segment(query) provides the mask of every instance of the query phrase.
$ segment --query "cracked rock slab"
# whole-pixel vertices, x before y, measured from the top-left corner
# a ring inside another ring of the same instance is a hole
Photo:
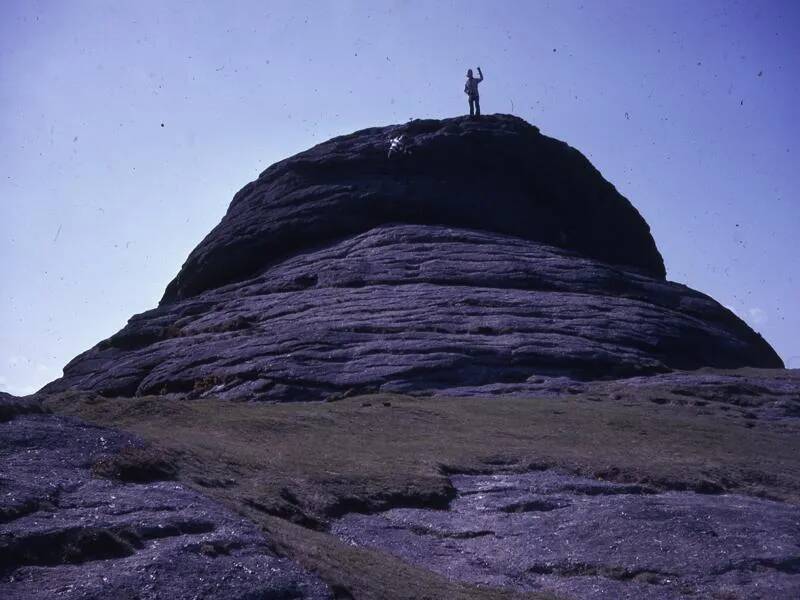
[[[589,479],[550,470],[523,474],[483,475],[456,475],[451,479],[459,494],[448,510],[396,509],[373,515],[349,514],[333,524],[333,533],[355,545],[380,549],[458,581],[527,591],[551,591],[569,598],[667,600],[687,597],[741,599],[791,599],[800,597],[800,507],[741,495],[710,495],[672,491],[659,493],[644,486],[619,484]]]
[[[43,414],[26,414],[0,424],[0,596],[5,600],[44,598],[87,599],[115,598],[119,599],[282,598],[330,598],[327,586],[293,562],[273,554],[263,533],[252,523],[172,480],[130,485],[92,476],[91,467],[100,459],[141,444],[135,437],[112,430],[91,426],[76,419]]]

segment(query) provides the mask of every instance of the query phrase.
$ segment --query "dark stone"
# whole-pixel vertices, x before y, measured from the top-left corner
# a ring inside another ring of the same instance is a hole
[[[755,331],[708,296],[666,280],[662,259],[641,215],[577,151],[512,116],[492,116],[477,120],[418,121],[341,136],[271,167],[236,195],[225,218],[194,250],[156,309],[132,317],[122,330],[71,361],[43,393],[90,392],[107,396],[166,395],[164,402],[209,397],[225,400],[342,400],[350,396],[380,393],[570,396],[589,401],[645,404],[650,411],[669,411],[672,404],[716,412],[736,426],[764,426],[790,434],[800,411],[800,373],[783,371],[781,359]],[[262,502],[257,491],[238,490],[242,479],[198,474],[188,480],[225,501],[239,497],[248,514],[281,518],[318,531],[335,519],[333,532],[356,545],[377,548],[454,580],[522,591],[548,589],[566,597],[667,599],[690,593],[698,597],[797,597],[800,592],[798,506],[728,494],[728,482],[702,478],[691,483],[659,477],[623,482],[618,468],[599,465],[592,480],[552,471],[546,460],[517,459],[490,447],[477,465],[440,467],[444,477],[436,490],[387,489],[368,497],[332,478],[326,485],[332,501],[319,518],[306,513],[303,496],[282,487],[279,504]],[[178,482],[177,461],[131,435],[47,413],[37,395],[22,399],[0,393],[0,598],[354,598],[335,580],[329,587],[290,559],[277,556],[269,539],[252,523]],[[409,141],[409,154],[386,159],[386,139],[402,132]],[[755,494],[773,486],[775,474],[752,471],[744,487]],[[388,407],[387,420],[407,401],[369,396],[360,407]]]
[[[782,367],[782,362],[766,342],[735,315],[710,298],[679,284],[577,255],[571,251],[501,234],[433,226],[398,225],[379,227],[349,239],[284,260],[251,279],[198,294],[133,317],[121,332],[70,362],[63,378],[44,388],[49,392],[77,389],[122,396],[167,393],[236,399],[309,400],[376,391],[470,394],[529,392],[547,389],[582,391],[575,379],[612,378],[703,367],[735,368],[743,366]],[[231,323],[247,323],[247,327],[226,327]]]
[[[523,474],[483,475],[458,475],[451,477],[458,494],[447,510],[395,508],[379,514],[348,514],[334,524],[331,531],[351,544],[384,551],[453,579],[494,588],[508,588],[520,591],[551,591],[560,597],[604,599],[639,598],[670,600],[688,596],[707,598],[794,598],[800,596],[800,558],[796,550],[800,533],[800,508],[793,505],[737,495],[707,495],[684,491],[644,492],[641,487],[586,479],[555,471],[541,471]]]
[[[529,390],[533,381],[561,377],[562,389],[575,389],[575,380],[615,378],[701,367],[783,367],[780,358],[758,334],[713,300],[682,285],[666,282],[663,264],[647,225],[635,209],[575,150],[513,116],[497,115],[483,118],[414,121],[404,125],[369,129],[333,139],[272,166],[235,196],[223,221],[197,246],[167,290],[159,308],[133,317],[124,329],[66,365],[63,378],[44,388],[48,392],[77,389],[115,396],[155,394],[283,401],[329,399],[381,391],[412,393]],[[409,140],[411,154],[387,159],[387,138],[400,132]]]
[[[659,405],[693,407],[707,414],[714,413],[732,418],[770,422],[772,426],[792,425],[800,415],[800,369],[752,369],[720,370],[705,368],[694,371],[678,371],[606,381],[578,381],[565,377],[534,378],[520,383],[497,383],[480,386],[453,387],[440,392],[447,395],[466,396],[519,395],[543,397],[571,395],[594,401],[609,399],[621,404],[632,402],[651,402]]]
[[[25,414],[45,413],[47,410],[42,405],[40,400],[35,397],[30,396],[26,397],[16,397],[4,392],[0,392],[0,422],[8,421],[20,415]]]
[[[331,598],[325,584],[290,560],[276,556],[266,538],[255,525],[205,497],[174,482],[153,481],[152,472],[141,478],[151,483],[127,484],[93,476],[91,466],[124,454],[120,464],[142,463],[142,442],[131,435],[82,423],[76,419],[46,414],[21,414],[0,424],[0,598],[20,600],[44,598],[124,598],[188,600],[198,598]]]
[[[666,274],[663,263],[646,223],[633,206],[608,183],[580,152],[560,141],[542,135],[537,128],[511,115],[488,115],[477,121],[464,118],[413,121],[403,125],[371,128],[330,140],[272,166],[236,194],[224,218],[190,255],[177,277],[169,284],[161,303],[168,303],[196,296],[200,292],[249,278],[289,256],[389,223],[443,225],[501,233],[570,249],[608,263],[636,267],[660,279]],[[411,153],[400,160],[387,159],[387,139],[401,133],[408,140]],[[296,281],[301,287],[314,278]]]

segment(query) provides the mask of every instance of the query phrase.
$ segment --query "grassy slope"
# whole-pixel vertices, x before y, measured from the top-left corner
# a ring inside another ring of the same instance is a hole
[[[658,489],[692,489],[711,492],[734,491],[800,502],[800,438],[794,430],[753,423],[687,407],[659,406],[646,401],[625,403],[579,399],[548,400],[509,398],[479,399],[419,399],[397,396],[369,396],[322,404],[233,404],[211,400],[175,401],[159,398],[109,399],[74,396],[48,401],[52,408],[101,424],[134,431],[152,443],[177,466],[180,479],[260,522],[282,550],[323,575],[327,581],[357,598],[454,598],[493,597],[485,590],[455,584],[380,553],[353,548],[324,533],[327,521],[349,510],[373,511],[392,506],[445,506],[452,494],[446,472],[521,470],[554,466],[594,477],[646,483]],[[497,598],[534,597],[495,592]]]

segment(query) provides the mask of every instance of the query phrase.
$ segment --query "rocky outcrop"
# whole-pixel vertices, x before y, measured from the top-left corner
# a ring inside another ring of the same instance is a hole
[[[553,471],[520,474],[482,475],[456,475],[451,479],[459,494],[448,511],[405,508],[394,509],[376,515],[350,514],[338,521],[331,531],[351,544],[385,551],[454,579],[496,588],[509,588],[525,591],[552,591],[565,598],[672,600],[689,596],[707,598],[797,598],[800,594],[800,557],[796,548],[800,532],[800,509],[796,506],[737,495],[711,495],[677,491],[658,492],[645,486],[610,483]]]
[[[373,391],[485,393],[484,386],[513,386],[516,391],[535,388],[542,377],[607,378],[701,367],[782,366],[769,345],[729,311],[705,295],[655,277],[585,257],[565,249],[495,233],[432,226],[396,225],[379,227],[327,247],[289,258],[248,280],[198,294],[134,317],[122,331],[69,363],[64,376],[45,390],[81,389],[122,396],[167,393],[216,396],[234,399],[303,400],[330,398],[343,393]]]
[[[486,230],[571,249],[604,262],[635,267],[662,279],[665,273],[663,262],[644,220],[628,201],[617,192],[578,151],[557,140],[541,135],[537,128],[514,116],[497,115],[477,119],[415,120],[404,125],[367,129],[331,140],[274,165],[237,193],[223,219],[190,255],[177,277],[168,286],[161,303],[185,299],[222,285],[246,279],[292,255],[393,222]],[[387,159],[388,137],[404,134],[409,154]]]
[[[665,280],[663,263],[648,228],[636,210],[577,151],[512,116],[496,116],[473,120],[417,121],[404,125],[366,130],[332,140],[272,166],[235,196],[224,219],[191,254],[157,309],[133,317],[123,330],[72,361],[46,392],[77,389],[124,396],[171,393],[239,399],[309,400],[374,390],[429,393],[535,383],[543,376],[577,379],[603,379],[702,367],[783,367],[780,359],[762,338],[711,298]],[[386,138],[403,132],[410,152],[387,158]]]
[[[157,522],[170,524],[170,515],[192,516],[186,495],[162,496],[163,490],[182,482],[263,526],[270,547],[321,577],[338,598],[540,598],[528,592],[555,590],[562,598],[714,598],[797,598],[800,480],[797,460],[800,395],[800,371],[750,370],[679,372],[607,382],[561,383],[567,398],[543,398],[557,379],[543,377],[536,398],[417,398],[391,394],[362,396],[334,402],[287,405],[164,398],[103,398],[91,393],[48,397],[46,407],[102,424],[133,429],[161,448],[157,455],[129,445],[119,450],[107,429],[93,429],[107,441],[109,450],[92,456],[99,441],[67,427],[65,434],[78,437],[96,476],[126,482],[125,494],[150,494],[162,504]],[[26,486],[39,475],[53,481],[42,447],[51,457],[74,450],[58,435],[45,436],[40,443],[26,443],[0,425],[0,440],[7,439],[41,468],[35,471],[1,455],[11,474],[1,494],[27,498]],[[39,568],[40,589],[54,590],[61,574],[80,582],[83,571],[94,578],[100,559]],[[109,558],[117,583],[124,574],[137,580],[138,561]],[[48,513],[42,511],[19,527],[30,527]],[[115,498],[91,495],[93,501],[111,503]],[[206,524],[225,518],[210,511]],[[72,516],[58,515],[62,526]],[[175,502],[175,514],[164,508]]]
[[[442,393],[451,396],[520,396],[553,397],[576,396],[595,401],[610,399],[617,402],[644,401],[659,405],[688,406],[697,407],[702,413],[740,417],[750,420],[762,419],[777,423],[788,422],[800,416],[800,369],[754,369],[720,370],[705,368],[692,371],[676,371],[604,381],[579,381],[565,377],[539,377],[518,383],[496,383],[480,386],[450,387]]]
[[[569,598],[797,597],[800,591],[796,470],[793,465],[800,383],[798,372],[753,370],[784,366],[770,346],[735,315],[707,296],[666,280],[663,262],[641,215],[575,150],[513,116],[414,122],[342,136],[274,165],[236,195],[225,218],[191,254],[156,309],[134,316],[121,331],[68,363],[62,378],[46,386],[47,406],[108,426],[129,427],[149,440],[46,411],[38,395],[22,399],[0,395],[0,596],[4,598],[325,598],[514,597],[541,590]],[[396,395],[375,395],[324,405],[237,405],[213,400],[333,400],[368,391],[439,395],[435,403]],[[562,396],[580,418],[569,420],[545,398],[483,399],[508,394]],[[409,152],[386,157],[387,137],[405,134]]]
[[[16,417],[0,422],[0,597],[8,599],[59,598],[139,598],[143,599],[258,598],[332,598],[327,586],[293,562],[275,555],[258,527],[233,512],[171,480],[170,470],[156,461],[129,460],[143,452],[141,440],[117,431],[91,426],[72,418],[46,414],[31,400],[26,411],[19,410],[23,403],[15,402]],[[108,467],[135,463],[141,468],[114,469]]]

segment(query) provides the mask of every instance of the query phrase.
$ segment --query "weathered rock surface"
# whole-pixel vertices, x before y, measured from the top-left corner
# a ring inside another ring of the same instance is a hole
[[[800,369],[756,369],[718,370],[705,368],[694,371],[678,371],[606,381],[579,381],[565,377],[538,377],[521,383],[507,384],[499,383],[480,386],[451,387],[443,391],[443,395],[460,396],[491,396],[495,395],[551,397],[580,395],[596,401],[608,400],[622,402],[634,400],[681,406],[708,407],[708,414],[724,415],[789,423],[800,417]]]
[[[236,195],[224,219],[191,254],[156,309],[134,316],[120,332],[74,359],[44,392],[88,391],[108,396],[168,395],[172,399],[207,397],[225,400],[320,400],[367,392],[473,396],[509,395],[573,396],[576,408],[610,400],[626,411],[647,407],[634,421],[664,410],[649,403],[691,406],[690,417],[730,423],[741,457],[770,440],[741,485],[666,476],[645,477],[606,462],[587,469],[569,438],[570,462],[551,462],[545,472],[452,476],[452,488],[445,474],[465,471],[434,459],[435,479],[447,492],[402,505],[385,499],[408,499],[408,482],[376,487],[369,502],[360,497],[360,483],[325,465],[318,487],[304,496],[274,485],[271,470],[285,469],[272,438],[254,450],[255,439],[309,424],[269,417],[257,422],[256,438],[243,436],[237,416],[213,439],[231,455],[206,447],[209,415],[199,412],[176,452],[183,467],[144,449],[138,437],[46,413],[36,398],[0,398],[0,598],[301,598],[352,597],[343,581],[383,599],[380,583],[363,582],[361,564],[395,572],[377,553],[323,557],[302,546],[317,538],[291,533],[290,555],[319,567],[332,589],[288,558],[277,557],[262,532],[219,504],[177,483],[189,470],[254,472],[252,488],[228,488],[216,477],[206,489],[234,507],[250,506],[273,521],[300,515],[323,496],[336,502],[334,533],[357,546],[380,549],[451,579],[518,591],[549,590],[576,598],[795,598],[800,596],[800,509],[795,505],[739,495],[703,495],[686,491],[736,491],[787,499],[778,472],[795,472],[791,444],[800,414],[800,374],[786,371],[774,350],[742,321],[708,296],[666,280],[664,266],[647,225],[634,208],[577,151],[511,116],[475,120],[419,121],[342,136],[274,165]],[[117,416],[158,442],[181,427],[174,405],[155,399],[132,401],[76,393],[101,416],[100,404],[131,404],[133,415]],[[288,473],[302,480],[312,461],[325,461],[331,422],[321,419],[321,433],[291,444],[304,453]],[[704,429],[689,454],[696,463],[735,461],[724,448],[706,458]],[[147,429],[140,405],[169,411],[167,427]],[[386,139],[404,133],[412,152],[386,159]],[[610,484],[553,470],[555,466],[618,481]],[[261,406],[241,408],[289,412],[322,406]],[[394,400],[384,397],[379,408],[390,426]],[[501,447],[497,458],[485,463],[495,472],[504,470]],[[255,504],[253,498],[275,496],[282,505]],[[416,473],[418,455],[400,466]],[[383,459],[369,477],[387,475]],[[453,431],[473,440],[459,419]],[[296,520],[321,529],[324,521],[307,518]],[[411,406],[413,420],[432,418]],[[69,393],[52,403],[63,411]]]
[[[370,129],[334,139],[272,166],[235,196],[223,221],[197,246],[167,290],[159,308],[134,317],[122,331],[70,362],[61,379],[44,389],[49,392],[77,389],[124,396],[159,393],[211,394],[238,399],[309,400],[374,390],[428,393],[512,385],[524,389],[544,376],[577,379],[613,378],[701,367],[783,367],[771,346],[734,315],[708,297],[665,280],[663,262],[643,218],[578,152],[515,117],[498,115],[475,120],[460,118]],[[411,154],[386,158],[387,138],[404,133]]]
[[[569,250],[496,233],[420,225],[387,225],[317,250],[291,257],[249,280],[203,292],[134,317],[123,330],[68,364],[63,378],[49,385],[44,391],[79,389],[124,396],[174,392],[237,399],[304,400],[327,398],[349,391],[447,392],[478,395],[492,391],[537,391],[543,376],[577,378],[618,377],[702,367],[783,366],[771,347],[732,313],[707,296],[662,279],[581,256]]]
[[[617,192],[578,151],[560,141],[541,135],[537,128],[514,116],[495,115],[476,120],[465,118],[413,121],[404,125],[367,129],[328,141],[274,165],[236,194],[224,218],[190,255],[177,277],[167,288],[162,303],[184,299],[221,285],[246,279],[289,256],[360,233],[386,223],[432,224],[491,231],[568,248],[605,262],[641,268],[656,277],[664,278],[664,264],[644,220],[628,201]],[[411,154],[387,160],[387,138],[404,133]]]
[[[331,598],[331,594],[323,583],[291,561],[275,556],[258,527],[214,502],[170,480],[129,483],[94,477],[91,470],[142,443],[128,434],[92,426],[71,418],[37,413],[30,402],[31,409],[0,424],[0,598],[7,600],[42,598],[194,599],[207,598]],[[135,479],[159,479],[158,469],[144,473],[126,472]]]
[[[333,533],[356,545],[383,550],[455,580],[525,591],[554,591],[567,598],[668,600],[673,598],[790,599],[800,597],[800,507],[737,495],[709,495],[686,492],[656,492],[643,486],[616,484],[549,471],[522,474],[454,476],[452,480],[459,493],[449,510],[395,509],[375,515],[349,514],[334,524]]]

